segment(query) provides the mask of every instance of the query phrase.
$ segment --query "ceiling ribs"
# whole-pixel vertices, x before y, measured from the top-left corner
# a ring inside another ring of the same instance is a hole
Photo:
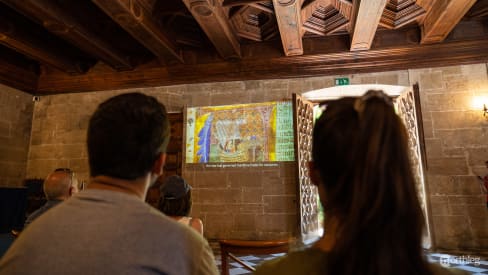
[[[131,72],[109,72],[102,74],[97,74],[90,72],[86,75],[72,77],[69,81],[58,74],[40,75],[38,94],[49,93],[82,92],[86,91],[124,89],[135,87],[148,87],[209,82],[254,80],[261,79],[277,79],[291,77],[305,77],[331,75],[366,73],[417,68],[428,68],[439,65],[446,66],[484,62],[488,61],[488,54],[486,50],[488,43],[486,36],[478,39],[465,41],[448,41],[437,44],[421,45],[417,43],[404,46],[405,42],[399,37],[390,45],[385,48],[379,47],[369,51],[353,52],[348,51],[347,38],[340,35],[324,38],[320,41],[313,39],[317,44],[312,47],[322,52],[312,52],[308,55],[296,56],[285,58],[263,58],[269,54],[262,47],[249,51],[250,55],[237,62],[229,62],[217,61],[217,63],[180,65],[173,67],[139,68]],[[338,42],[344,40],[344,51],[331,51],[328,47],[336,45],[335,40]],[[411,36],[411,29],[405,33],[405,39],[410,40]],[[247,45],[243,45],[243,52],[247,51]],[[264,57],[256,59],[255,54]],[[380,36],[389,32],[380,32]]]
[[[130,58],[119,50],[105,42],[103,38],[99,36],[62,10],[54,1],[44,0],[1,0],[1,1],[24,14],[31,16],[41,22],[46,29],[52,33],[69,41],[78,46],[84,51],[101,60],[112,67],[117,70],[128,70],[133,69]]]
[[[36,92],[37,86],[38,75],[39,71],[38,66],[34,61],[29,60],[25,58],[20,54],[6,47],[0,45],[0,60],[3,62],[0,62],[0,83],[1,83],[32,93]]]
[[[77,49],[45,31],[39,26],[5,8],[0,8],[0,43],[7,47],[33,59],[49,65],[62,71],[71,74],[78,74],[86,72],[95,62],[87,58]]]
[[[352,28],[352,32],[351,45],[350,50],[353,51],[366,50],[370,49],[371,45],[377,29],[378,25],[387,2],[387,0],[377,0],[373,1],[361,0],[355,0],[353,6],[354,11],[357,15],[354,21]]]
[[[488,16],[488,0],[479,0],[481,1],[477,1],[471,8],[467,15],[469,18],[482,17]]]
[[[302,31],[301,10],[301,1],[295,0],[273,0],[273,3],[277,22],[281,38],[283,49],[286,56],[303,55]]]
[[[265,2],[261,3],[257,3],[249,4],[249,6],[256,8],[269,13],[274,14],[274,10],[272,5],[271,2],[272,1],[265,1],[271,3],[268,5],[267,6]]]
[[[436,0],[425,18],[422,27],[422,31],[421,44],[437,43],[443,41],[451,31],[458,23],[476,1],[477,0]]]
[[[183,58],[179,49],[175,43],[162,31],[160,26],[157,21],[153,18],[151,10],[138,0],[127,1],[123,0],[91,0],[101,9],[124,29],[162,61],[166,61],[175,59],[183,63]]]
[[[12,64],[4,61],[0,63],[0,83],[25,91],[32,93],[36,92],[37,86],[37,82],[38,76],[34,73],[28,70],[19,67]]]
[[[433,5],[435,0],[417,0],[415,1],[416,5],[417,5],[421,7],[428,13],[431,9]]]
[[[240,45],[233,31],[222,7],[213,0],[182,0],[192,14],[216,49],[219,54],[225,59],[241,59]]]

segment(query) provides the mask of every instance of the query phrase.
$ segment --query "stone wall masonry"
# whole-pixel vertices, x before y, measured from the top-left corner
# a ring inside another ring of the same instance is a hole
[[[208,167],[204,164],[185,164],[184,176],[193,187],[192,194],[194,201],[192,215],[200,217],[203,221],[205,226],[205,237],[212,239],[232,238],[241,239],[285,239],[296,235],[297,228],[295,174],[295,162],[279,162],[274,167],[240,168],[236,167],[218,168]]]
[[[29,145],[31,127],[32,123],[33,107],[34,104],[31,95],[23,92],[0,84],[0,186],[22,186],[25,175]]]
[[[419,82],[427,155],[427,168],[426,173],[430,197],[435,240],[436,247],[446,249],[486,249],[488,245],[488,211],[486,207],[486,197],[483,193],[477,175],[484,175],[488,173],[483,163],[488,159],[488,121],[482,115],[481,110],[473,109],[472,101],[475,96],[484,96],[488,99],[488,85],[487,64],[470,65],[414,70],[409,71],[410,83]]]
[[[68,167],[75,171],[79,180],[88,180],[89,176],[88,157],[86,150],[86,132],[90,117],[100,103],[109,98],[116,95],[129,92],[142,92],[154,96],[166,105],[168,112],[181,112],[183,104],[180,92],[181,86],[174,86],[170,88],[165,87],[142,89],[136,89],[112,91],[41,96],[40,101],[35,104],[28,164],[26,173],[28,178],[43,178],[55,168]]]
[[[204,106],[262,102],[286,99],[291,99],[292,93],[301,94],[312,90],[333,86],[335,77],[348,77],[351,84],[384,84],[408,86],[419,83],[427,157],[426,177],[433,219],[433,229],[436,245],[441,248],[451,249],[488,247],[488,213],[482,193],[475,175],[488,173],[483,162],[488,159],[488,123],[481,115],[481,110],[473,110],[469,105],[474,96],[487,96],[488,90],[486,64],[469,65],[373,73],[289,79],[280,79],[179,85],[163,87],[44,96],[35,104],[30,149],[25,177],[44,177],[53,169],[60,166],[67,166],[75,169],[80,179],[88,179],[88,168],[85,144],[87,123],[90,116],[100,102],[116,94],[131,91],[139,91],[156,97],[165,104],[169,112],[181,112],[184,106]],[[295,172],[291,163],[280,163],[279,169],[228,170],[222,171],[196,166],[184,167],[185,176],[195,188],[194,215],[204,218],[206,236],[210,238],[235,238],[254,239],[286,237],[296,232],[295,191]],[[13,173],[15,180],[20,182],[25,176],[21,173]],[[7,129],[7,124],[0,115],[0,129]],[[0,112],[15,113],[18,107],[14,111],[1,108]]]

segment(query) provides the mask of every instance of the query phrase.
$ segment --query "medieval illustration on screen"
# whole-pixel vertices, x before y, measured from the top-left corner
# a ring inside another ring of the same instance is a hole
[[[274,102],[220,106],[187,108],[186,126],[186,163],[238,162],[259,162],[294,161],[294,146],[292,106],[291,102],[284,101],[282,102]]]

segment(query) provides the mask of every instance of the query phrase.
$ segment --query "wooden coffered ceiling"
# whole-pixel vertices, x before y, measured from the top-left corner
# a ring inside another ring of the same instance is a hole
[[[488,0],[253,0],[0,0],[0,82],[34,94],[45,94],[130,88],[204,82],[310,76],[379,71],[480,62],[488,62]]]

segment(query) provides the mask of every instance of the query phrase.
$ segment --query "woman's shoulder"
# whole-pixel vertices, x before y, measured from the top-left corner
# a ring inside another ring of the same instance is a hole
[[[256,268],[255,275],[280,274],[284,275],[289,274],[324,274],[323,271],[325,267],[325,258],[327,257],[327,253],[318,249],[311,248],[300,251],[292,252],[284,256],[265,262]]]

